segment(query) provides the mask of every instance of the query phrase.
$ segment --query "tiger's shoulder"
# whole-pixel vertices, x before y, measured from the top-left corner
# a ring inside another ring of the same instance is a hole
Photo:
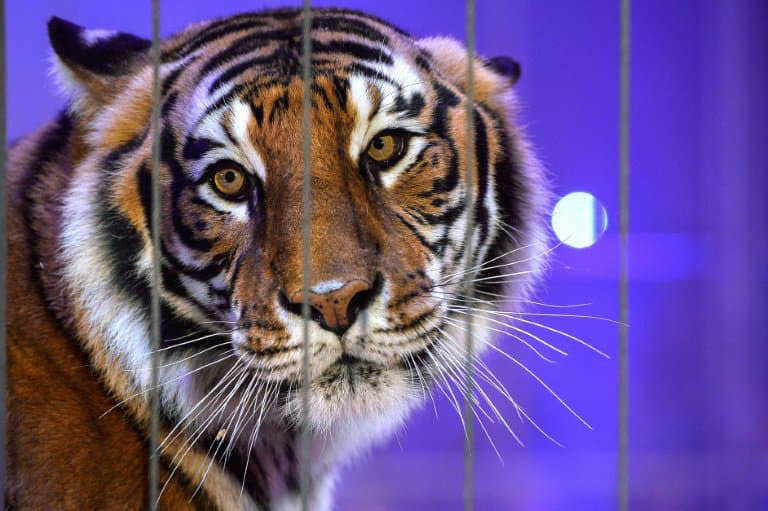
[[[59,316],[67,304],[56,303],[45,296],[63,296],[54,292],[56,284],[55,240],[59,218],[59,197],[69,182],[70,157],[75,149],[74,129],[67,115],[62,115],[39,130],[13,144],[9,151],[8,180],[8,404],[9,408],[7,445],[8,459],[7,500],[10,509],[144,509],[147,501],[147,444],[141,433],[120,409],[104,415],[115,403],[93,371],[88,359]],[[163,507],[176,510],[206,508],[205,498],[188,503],[193,488],[182,478],[175,477],[164,496]]]

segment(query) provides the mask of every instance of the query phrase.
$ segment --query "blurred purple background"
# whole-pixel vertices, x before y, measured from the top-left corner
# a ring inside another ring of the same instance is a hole
[[[768,190],[768,57],[768,3],[761,0],[644,0],[633,8],[630,279],[630,489],[634,510],[768,510],[768,342],[763,315],[768,305],[768,208],[764,200]],[[607,234],[589,249],[558,248],[548,284],[538,298],[552,304],[592,303],[572,312],[618,318],[618,307],[618,1],[477,0],[478,51],[483,56],[512,55],[522,63],[522,117],[560,195],[577,190],[591,191],[607,207],[609,222]],[[488,363],[541,427],[565,445],[562,449],[516,418],[513,408],[497,400],[526,445],[521,448],[499,423],[487,427],[504,460],[500,462],[479,428],[477,442],[477,509],[482,510],[599,510],[616,508],[617,328],[610,323],[583,319],[548,318],[546,323],[583,338],[611,355],[608,361],[567,339],[542,330],[538,332],[570,353],[552,365],[537,359],[512,339],[500,339],[500,345],[532,369],[594,427],[589,431],[533,380],[507,359],[490,354]],[[462,427],[447,399],[437,396],[437,419],[430,402],[417,412],[403,432],[344,471],[339,487],[336,510],[391,510],[462,509]],[[46,19],[54,14],[90,27],[113,28],[149,36],[150,3],[59,0],[23,0],[7,4],[8,129],[11,140],[39,126],[63,105],[48,74]],[[443,34],[464,37],[464,0],[334,0],[313,4],[355,7],[381,16],[420,36]],[[203,18],[297,2],[162,0],[164,34]]]

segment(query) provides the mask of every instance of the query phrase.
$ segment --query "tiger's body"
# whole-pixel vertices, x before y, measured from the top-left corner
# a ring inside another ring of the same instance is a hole
[[[399,426],[430,384],[458,371],[464,336],[458,326],[465,275],[470,274],[481,292],[494,293],[512,272],[518,277],[506,291],[522,299],[539,270],[546,191],[540,171],[519,130],[510,123],[517,68],[505,59],[475,62],[473,188],[466,190],[466,51],[451,39],[416,40],[381,20],[350,10],[314,10],[312,30],[312,229],[309,411],[302,415],[302,150],[301,11],[289,10],[248,14],[193,25],[162,44],[161,174],[162,346],[160,352],[162,509],[300,509],[299,428],[309,429],[311,509],[328,509],[336,468]],[[144,509],[147,503],[150,360],[149,306],[151,267],[151,69],[148,42],[125,34],[89,31],[55,18],[49,26],[60,74],[72,93],[71,107],[56,120],[13,146],[10,153],[9,278],[9,503],[15,509]],[[472,253],[464,253],[468,193],[472,193]],[[481,317],[475,320],[478,352],[488,342],[490,330]]]

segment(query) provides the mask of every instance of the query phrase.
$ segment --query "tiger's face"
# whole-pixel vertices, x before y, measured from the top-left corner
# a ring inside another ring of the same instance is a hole
[[[399,421],[433,381],[461,371],[465,335],[459,327],[467,274],[486,295],[475,298],[484,308],[511,271],[520,276],[506,290],[516,296],[524,294],[538,268],[537,244],[541,239],[541,176],[518,130],[508,123],[516,68],[507,59],[475,62],[474,139],[467,140],[466,50],[446,39],[417,40],[379,20],[350,11],[317,10],[313,21],[310,152],[311,201],[305,205],[300,11],[280,11],[240,16],[196,25],[167,40],[162,48],[160,142],[163,376],[185,383],[163,389],[167,415],[181,417],[228,376],[259,383],[237,389],[245,400],[259,384],[273,404],[272,412],[292,423],[300,418],[304,340],[308,339],[310,382],[309,425],[320,432],[356,421]],[[151,77],[147,45],[125,34],[96,35],[57,20],[52,31],[69,44],[53,43],[65,73],[84,90],[74,104],[84,139],[74,172],[79,176],[69,195],[63,242],[68,281],[77,294],[80,331],[102,336],[118,363],[138,371],[127,385],[146,389],[148,286],[153,248],[150,234],[152,141],[150,125]],[[304,271],[308,270],[310,319],[306,333],[302,316]],[[478,318],[475,322],[476,349],[481,352],[490,332]],[[115,55],[123,57],[109,65],[82,58],[82,54]],[[307,241],[302,226],[305,214],[310,220]],[[519,263],[509,270],[510,252]],[[309,242],[309,258],[305,266],[305,241]]]
[[[423,364],[432,345],[440,338],[447,293],[456,286],[437,287],[447,275],[461,270],[462,231],[452,225],[461,218],[462,190],[458,183],[444,185],[459,173],[461,142],[435,133],[429,104],[438,105],[435,91],[422,86],[403,88],[331,68],[313,80],[311,166],[310,304],[309,343],[313,406],[321,423],[355,410],[358,415],[370,407],[385,409],[413,393],[409,386],[415,364]],[[301,379],[304,335],[301,314],[303,275],[303,234],[302,82],[295,76],[286,76],[283,83],[235,97],[227,107],[191,124],[196,128],[186,135],[187,155],[170,133],[163,141],[178,147],[179,180],[168,180],[168,192],[179,186],[176,212],[184,212],[173,226],[173,203],[168,203],[164,240],[177,274],[183,275],[188,267],[213,273],[205,283],[216,291],[219,300],[211,303],[210,294],[194,295],[185,288],[184,293],[207,318],[233,324],[231,341],[237,355],[267,380],[295,386]],[[414,72],[403,79],[415,84],[425,81]],[[180,97],[177,104],[183,113],[193,108]]]

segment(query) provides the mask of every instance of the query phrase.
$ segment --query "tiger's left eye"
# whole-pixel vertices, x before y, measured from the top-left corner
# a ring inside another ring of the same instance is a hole
[[[406,137],[403,133],[393,132],[378,133],[371,141],[366,152],[367,156],[379,167],[387,167],[391,166],[401,159],[406,151],[407,141]]]
[[[225,167],[215,171],[210,178],[215,190],[226,198],[233,200],[240,199],[244,196],[249,184],[248,179],[243,170],[232,167]]]

